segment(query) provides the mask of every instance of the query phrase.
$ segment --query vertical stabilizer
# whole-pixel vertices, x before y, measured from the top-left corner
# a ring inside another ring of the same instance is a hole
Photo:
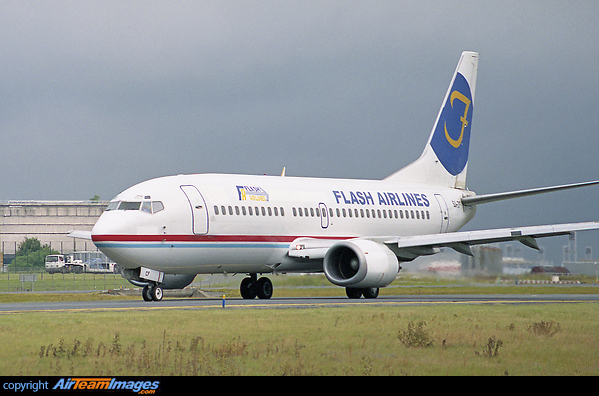
[[[417,160],[386,178],[385,180],[396,182],[407,182],[422,183],[454,188],[465,188],[471,127],[478,63],[478,52],[463,52],[444,99],[427,144],[422,154]]]

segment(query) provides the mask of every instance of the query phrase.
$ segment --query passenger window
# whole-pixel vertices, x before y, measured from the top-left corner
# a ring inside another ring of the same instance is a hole
[[[276,207],[273,208],[274,214],[276,216],[278,216],[278,208]]]
[[[240,210],[238,206],[235,206],[235,211],[237,216],[238,215],[240,214]]]
[[[284,208],[282,206],[280,209],[280,214],[281,216],[285,216]]]
[[[271,207],[266,208],[268,209],[268,215],[271,216],[272,216],[272,211]]]
[[[266,216],[266,211],[264,207],[261,207],[261,212],[262,216]]]
[[[224,205],[222,206],[221,207],[223,216],[224,215],[226,215],[226,209]]]
[[[232,206],[228,206],[228,209],[229,215],[233,215],[233,211]]]
[[[297,217],[297,211],[295,207],[292,207],[292,212],[294,217]]]
[[[248,212],[251,217],[253,214],[253,210],[251,206],[248,206]]]
[[[247,207],[243,206],[241,207],[242,213],[245,217],[247,215],[246,208]]]

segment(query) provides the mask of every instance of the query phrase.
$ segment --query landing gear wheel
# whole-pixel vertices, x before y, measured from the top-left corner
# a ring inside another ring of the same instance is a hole
[[[362,295],[362,289],[356,288],[351,288],[347,287],[346,290],[346,295],[351,299],[359,299]]]
[[[263,277],[258,280],[258,281],[256,285],[256,295],[257,295],[259,299],[269,299],[272,297],[273,293],[273,287],[272,283],[269,278]]]
[[[153,286],[150,290],[151,296],[153,301],[161,301],[163,297],[163,291],[160,287],[156,286]]]
[[[363,295],[367,299],[373,299],[378,297],[379,293],[379,288],[375,287],[369,288],[351,288],[347,287],[346,290],[346,295],[351,299],[359,299]]]
[[[243,299],[253,299],[257,296],[253,288],[253,283],[252,278],[248,277],[243,279],[240,285],[240,293]]]
[[[142,289],[142,296],[144,300],[145,301],[150,302],[148,301],[152,301],[152,296],[150,292],[150,287],[151,286],[147,285]]]
[[[156,285],[146,285],[142,290],[142,296],[145,302],[146,301],[161,301],[163,297],[163,290],[159,287]]]
[[[371,287],[373,288],[366,288],[362,290],[362,292],[363,296],[367,299],[374,299],[378,297],[379,293],[379,288],[375,287]]]

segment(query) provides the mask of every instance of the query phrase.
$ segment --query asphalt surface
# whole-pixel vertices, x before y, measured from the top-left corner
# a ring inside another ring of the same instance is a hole
[[[443,304],[531,304],[599,302],[599,295],[569,294],[547,294],[539,295],[525,294],[507,295],[431,295],[409,296],[380,296],[376,299],[353,299],[333,297],[305,298],[273,298],[269,300],[247,300],[230,298],[224,301],[224,309],[290,309],[324,307],[364,306],[397,306]],[[34,312],[84,312],[157,310],[172,309],[192,310],[203,309],[223,309],[223,300],[206,298],[166,298],[159,302],[145,302],[141,298],[137,300],[100,301],[80,302],[44,302],[10,303],[0,304],[0,315],[4,314]]]

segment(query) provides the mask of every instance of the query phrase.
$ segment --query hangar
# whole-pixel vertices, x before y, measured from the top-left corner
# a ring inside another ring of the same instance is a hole
[[[11,200],[9,201],[0,201],[0,247],[1,251],[0,258],[0,264],[10,263],[14,257],[20,243],[26,238],[36,237],[43,244],[50,245],[52,249],[64,254],[82,250],[96,250],[95,245],[90,241],[67,237],[68,232],[72,230],[83,230],[90,231],[98,218],[107,206],[108,201],[23,201]]]

